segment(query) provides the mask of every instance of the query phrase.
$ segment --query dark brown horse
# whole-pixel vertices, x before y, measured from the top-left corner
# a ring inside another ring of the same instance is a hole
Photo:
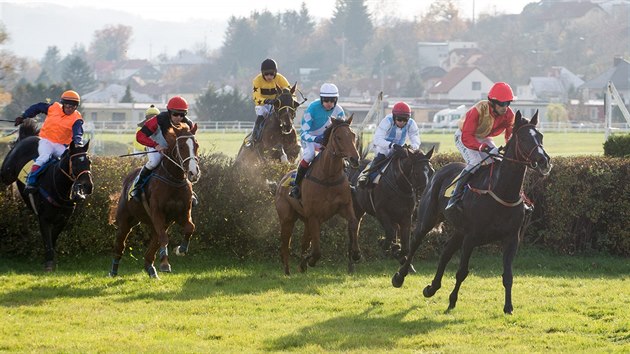
[[[91,162],[88,152],[89,142],[82,146],[76,145],[72,142],[60,159],[49,162],[42,167],[38,177],[38,188],[36,192],[31,194],[24,193],[24,181],[17,177],[22,169],[29,170],[25,165],[35,159],[38,155],[38,147],[39,139],[37,126],[34,120],[28,119],[19,127],[19,137],[3,162],[0,174],[2,181],[7,185],[16,182],[20,194],[29,209],[37,215],[41,234],[45,248],[45,256],[44,271],[53,271],[56,267],[55,252],[58,236],[65,227],[74,211],[77,204],[82,202],[93,192],[93,185],[91,173]]]
[[[321,256],[320,243],[321,224],[337,213],[348,221],[348,242],[349,272],[354,272],[354,263],[360,259],[361,255],[358,243],[358,224],[352,205],[352,199],[349,182],[344,170],[344,159],[348,159],[351,165],[358,166],[359,154],[355,145],[355,134],[350,127],[352,116],[347,121],[339,120],[334,120],[324,133],[323,150],[312,163],[301,185],[301,200],[289,196],[289,181],[295,172],[290,172],[281,179],[275,195],[275,204],[281,227],[281,258],[283,263],[285,274],[289,275],[289,254],[291,239],[295,222],[298,218],[303,221],[305,226],[301,244],[301,261],[299,267],[300,272],[305,272],[308,266],[314,266]]]
[[[353,203],[355,214],[360,223],[362,218],[366,213],[375,216],[385,231],[385,237],[381,244],[382,249],[403,263],[409,250],[409,239],[413,212],[417,202],[417,198],[424,190],[434,172],[430,160],[435,149],[430,150],[426,155],[420,150],[414,150],[406,146],[400,152],[393,154],[388,163],[388,167],[380,178],[380,182],[373,188],[367,188],[360,186],[353,187]],[[359,173],[354,173],[351,177],[351,183],[355,186]]]
[[[146,184],[141,203],[129,197],[129,192],[138,173],[139,168],[126,176],[118,203],[115,218],[117,233],[114,249],[114,256],[111,269],[110,276],[117,276],[119,263],[124,251],[128,235],[132,228],[142,222],[150,227],[151,239],[149,246],[144,256],[144,267],[150,277],[158,278],[154,263],[158,249],[160,257],[160,272],[171,272],[171,267],[168,261],[168,245],[169,241],[167,230],[174,222],[183,227],[184,241],[174,250],[177,255],[187,254],[190,239],[195,229],[191,216],[192,200],[192,184],[198,180],[200,175],[197,152],[199,146],[194,136],[196,127],[191,131],[185,123],[178,126],[173,126],[163,133],[168,145],[160,164]]]
[[[252,145],[247,145],[250,135],[247,136],[240,149],[234,163],[244,166],[249,166],[265,160],[269,160],[282,161],[281,156],[285,155],[289,163],[294,163],[299,155],[301,150],[296,131],[293,126],[293,124],[296,114],[296,110],[301,103],[294,99],[297,83],[290,88],[281,89],[277,88],[277,93],[271,114],[265,120],[262,130],[260,140]]]
[[[463,213],[446,214],[446,219],[455,229],[454,234],[447,243],[440,257],[436,274],[431,284],[423,290],[424,297],[432,297],[441,286],[441,281],[446,265],[457,250],[461,249],[460,263],[456,275],[456,284],[450,295],[448,311],[456,307],[459,289],[469,272],[469,259],[474,248],[495,241],[501,241],[503,245],[503,285],[505,289],[504,313],[511,314],[513,310],[511,292],[513,280],[512,265],[518,246],[520,233],[525,213],[522,194],[522,187],[527,167],[533,169],[544,175],[548,174],[552,167],[549,157],[543,147],[543,136],[536,128],[538,120],[538,111],[529,122],[518,110],[516,114],[513,134],[506,146],[502,161],[496,161],[488,168],[481,169],[472,176],[469,185],[475,187],[465,192],[462,201]],[[392,286],[401,287],[409,270],[413,256],[426,234],[445,218],[444,211],[449,198],[444,194],[455,177],[463,170],[464,163],[451,163],[442,168],[435,174],[421,198],[417,213],[418,221],[410,251],[405,262],[392,279]]]

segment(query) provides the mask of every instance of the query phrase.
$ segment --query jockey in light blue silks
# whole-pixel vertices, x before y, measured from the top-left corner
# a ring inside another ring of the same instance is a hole
[[[331,123],[331,118],[336,119],[345,117],[345,113],[342,107],[337,104],[339,93],[337,86],[331,83],[324,83],[320,89],[320,99],[311,103],[305,111],[301,124],[301,143],[303,150],[303,159],[299,162],[295,181],[289,196],[300,199],[300,184],[316,154],[321,148],[324,133],[326,129]]]
[[[372,143],[374,152],[376,153],[374,160],[368,164],[361,174],[358,179],[358,184],[364,187],[369,186],[368,181],[378,182],[373,180],[384,170],[380,168],[390,156],[397,151],[402,150],[402,146],[408,138],[410,143],[410,147],[415,150],[419,149],[420,145],[419,129],[415,121],[411,118],[411,108],[406,102],[398,102],[393,106],[392,113],[384,117],[377,127]]]

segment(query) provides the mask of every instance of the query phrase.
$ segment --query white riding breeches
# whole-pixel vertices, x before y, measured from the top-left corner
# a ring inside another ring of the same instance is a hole
[[[156,149],[151,147],[147,147],[148,155],[147,153],[148,159],[147,163],[143,166],[150,170],[154,170],[158,166],[162,159],[162,154],[158,152],[152,152],[157,150]]]
[[[40,138],[38,145],[38,156],[35,161],[35,165],[41,166],[45,163],[52,158],[56,158],[61,156],[64,152],[66,150],[66,146],[64,144],[56,143],[50,141],[46,139]]]
[[[471,149],[467,148],[463,143],[461,138],[462,134],[461,130],[459,128],[455,133],[455,144],[467,164],[465,168],[466,171],[475,172],[479,168],[478,164],[489,155],[486,153]],[[492,147],[496,147],[492,138],[484,138],[482,139],[476,138],[479,143],[485,144]],[[491,159],[485,160],[488,164],[493,162]]]

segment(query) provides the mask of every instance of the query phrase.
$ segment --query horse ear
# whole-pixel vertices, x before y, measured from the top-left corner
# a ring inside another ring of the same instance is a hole
[[[350,125],[351,124],[353,119],[354,113],[350,114],[352,115],[345,121]]]
[[[290,90],[291,94],[295,94],[294,93],[297,87],[297,80],[293,86],[292,86]]]
[[[276,87],[276,95],[278,95],[282,93],[282,88],[278,86],[277,82],[275,85]]]
[[[88,140],[84,145],[85,151],[88,151],[90,142],[90,140]]]
[[[435,149],[435,145],[433,145],[433,147],[431,149],[425,156],[427,159],[431,159],[431,158],[433,154]]]
[[[192,134],[195,135],[198,127],[197,123],[193,123],[193,125],[190,131],[191,131]]]
[[[538,121],[538,111],[537,109],[533,117],[531,118],[530,123],[531,124],[535,126],[537,125]]]

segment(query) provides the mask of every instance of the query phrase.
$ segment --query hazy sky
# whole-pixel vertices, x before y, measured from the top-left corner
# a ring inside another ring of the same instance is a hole
[[[247,16],[254,10],[260,10],[267,9],[273,13],[291,9],[298,10],[303,1],[312,15],[321,18],[331,18],[336,0],[269,0],[265,1],[243,0],[212,1],[204,0],[172,0],[168,1],[154,0],[60,0],[34,1],[28,0],[12,1],[0,0],[0,2],[39,3],[54,3],[72,7],[77,6],[114,9],[138,15],[148,19],[179,21],[184,21],[191,18],[218,19],[227,18],[231,16]],[[538,0],[454,0],[459,6],[464,17],[471,18],[473,11],[473,3],[475,14],[484,13],[506,13],[511,14],[520,13],[525,5]],[[383,10],[393,12],[396,17],[411,18],[425,12],[434,0],[365,0],[371,11],[379,7]]]

